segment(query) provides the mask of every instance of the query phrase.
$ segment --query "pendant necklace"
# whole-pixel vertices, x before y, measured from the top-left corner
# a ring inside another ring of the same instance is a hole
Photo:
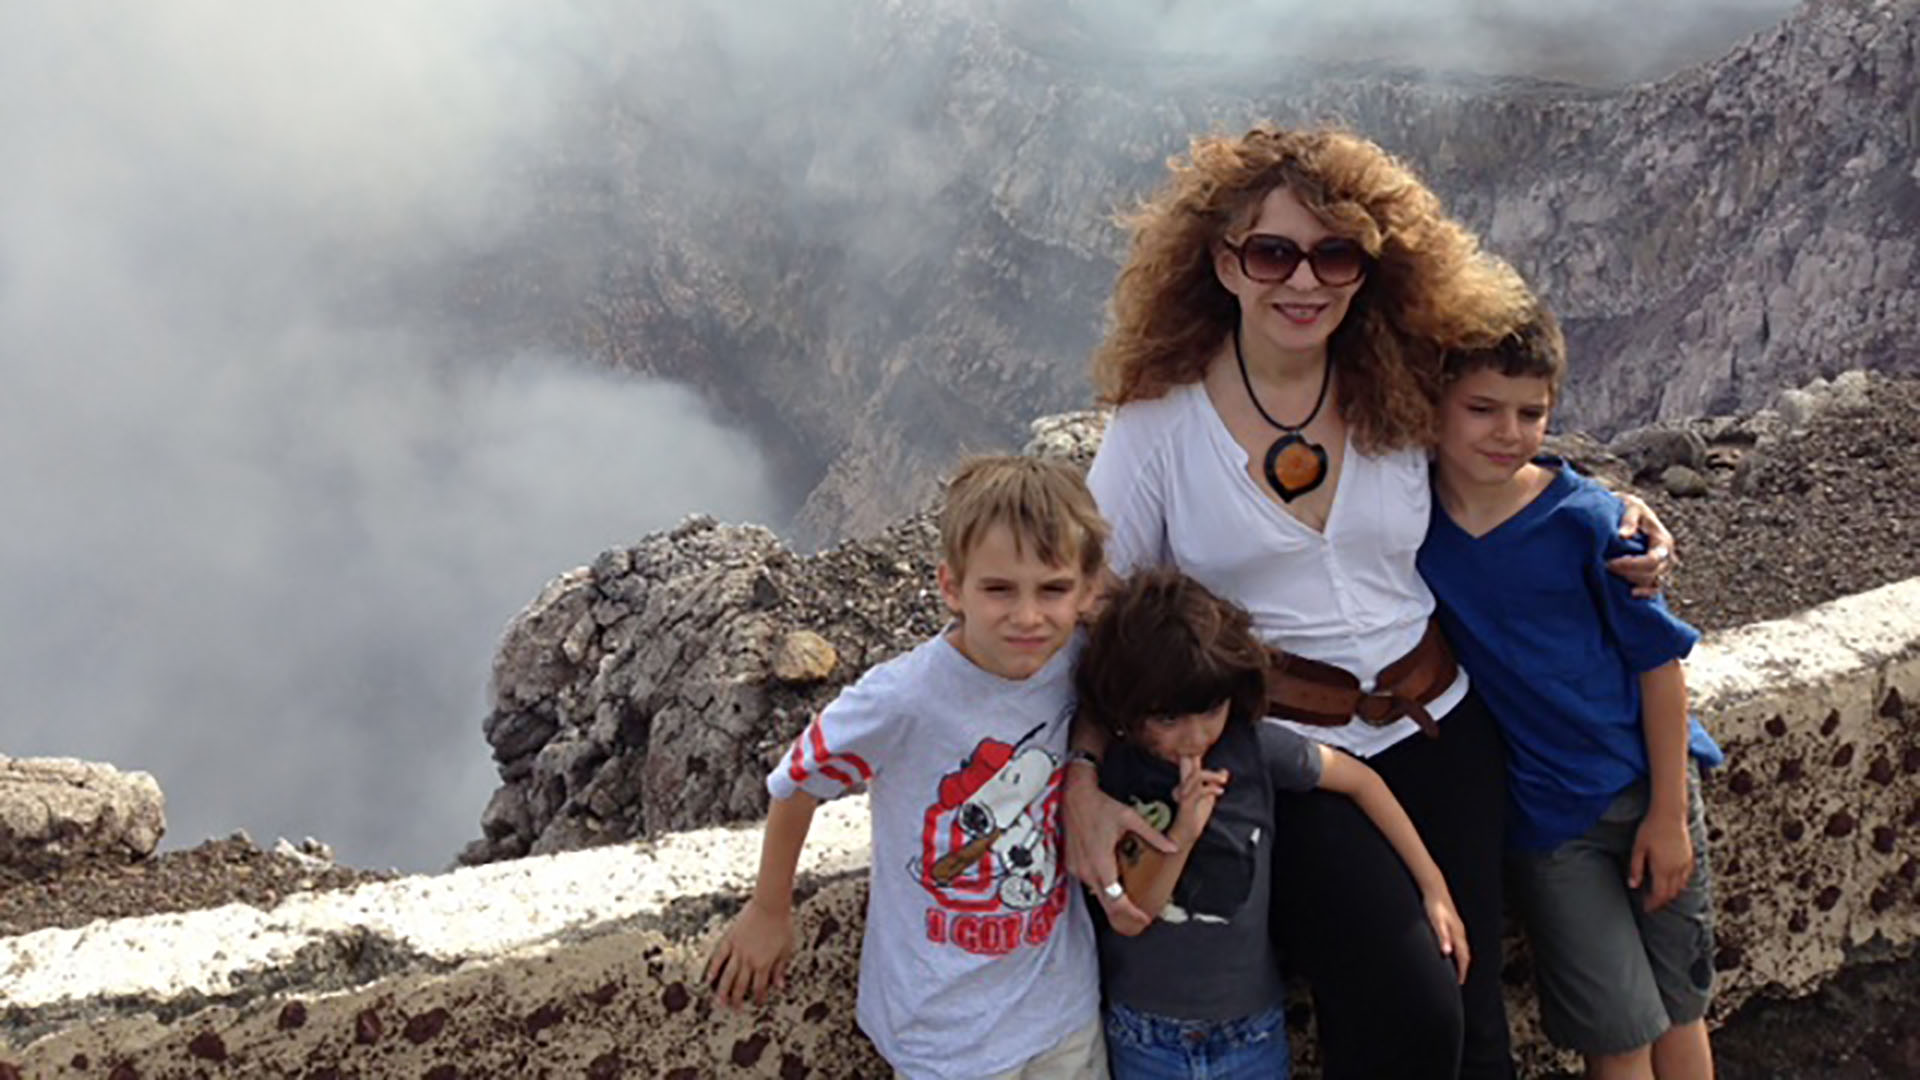
[[[1241,347],[1240,326],[1236,323],[1233,333],[1233,343],[1240,374],[1251,402],[1262,418],[1283,433],[1271,444],[1264,458],[1264,473],[1273,490],[1287,503],[1318,488],[1325,481],[1328,471],[1328,454],[1323,445],[1306,439],[1302,432],[1317,416],[1324,403],[1330,379],[1331,357],[1329,352],[1324,368],[1318,396],[1311,412],[1298,425],[1286,425],[1274,419],[1262,406],[1255,393]]]

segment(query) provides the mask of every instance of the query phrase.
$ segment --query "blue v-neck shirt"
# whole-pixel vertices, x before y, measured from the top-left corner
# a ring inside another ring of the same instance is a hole
[[[1696,629],[1675,617],[1660,598],[1634,598],[1628,583],[1605,570],[1605,559],[1644,552],[1644,540],[1617,537],[1623,506],[1615,496],[1553,457],[1535,462],[1553,471],[1551,482],[1533,501],[1478,539],[1456,526],[1435,494],[1429,530],[1418,556],[1418,568],[1438,600],[1440,617],[1451,644],[1506,736],[1510,750],[1509,846],[1530,850],[1550,849],[1587,831],[1617,794],[1650,771],[1642,724],[1639,675],[1687,655],[1700,636]],[[1720,764],[1724,755],[1695,717],[1690,719],[1689,751],[1706,767]]]

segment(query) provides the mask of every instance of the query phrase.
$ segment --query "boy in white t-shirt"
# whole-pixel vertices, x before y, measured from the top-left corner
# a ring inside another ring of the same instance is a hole
[[[1075,630],[1103,569],[1105,527],[1078,471],[1062,463],[1019,457],[987,457],[965,462],[950,482],[940,522],[942,556],[937,583],[955,621],[934,638],[868,672],[816,716],[766,782],[772,797],[755,891],[709,961],[707,976],[722,1004],[736,1005],[781,986],[796,943],[790,902],[796,863],[817,803],[866,782],[872,819],[870,893],[861,955],[857,1012],[860,1025],[900,1076],[938,1080],[1104,1078],[1108,1068],[1098,1020],[1098,971],[1090,921],[1061,859],[1059,805],[1073,704],[1072,670],[1080,639]]]

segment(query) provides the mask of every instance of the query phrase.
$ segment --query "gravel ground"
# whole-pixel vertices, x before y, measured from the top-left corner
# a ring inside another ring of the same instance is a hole
[[[1731,469],[1718,470],[1708,497],[1679,499],[1658,491],[1644,493],[1675,534],[1680,556],[1669,591],[1669,602],[1678,614],[1706,630],[1784,616],[1831,599],[1920,575],[1920,471],[1912,457],[1920,443],[1920,380],[1876,380],[1872,381],[1872,410],[1862,415],[1821,417],[1807,433],[1788,437],[1762,452],[1742,495],[1730,493]]]
[[[1903,457],[1920,444],[1920,382],[1874,379],[1871,411],[1860,416],[1822,418],[1812,431],[1770,446],[1741,495],[1730,492],[1731,467],[1716,470],[1706,497],[1677,499],[1660,492],[1644,493],[1677,534],[1682,557],[1669,590],[1675,610],[1706,630],[1782,616],[1821,602],[1920,574],[1920,471]],[[1920,958],[1858,967],[1840,976],[1819,993],[1796,1002],[1757,1000],[1732,1017],[1715,1036],[1722,1080],[1907,1080],[1920,1075]],[[196,909],[237,901],[267,907],[294,891],[345,887],[391,875],[340,867],[323,867],[264,851],[238,835],[129,865],[92,863],[46,878],[0,872],[0,935],[54,926],[78,926],[97,918]]]
[[[168,852],[136,863],[96,861],[73,866],[56,875],[26,875],[0,868],[0,936],[21,934],[49,927],[78,927],[97,919],[193,910],[240,902],[267,909],[294,892],[344,888],[394,875],[337,866],[325,866],[259,849],[242,832],[185,850]]]

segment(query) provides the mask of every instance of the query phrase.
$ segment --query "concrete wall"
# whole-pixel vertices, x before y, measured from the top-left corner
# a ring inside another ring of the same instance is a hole
[[[758,835],[755,829],[702,830],[646,844],[550,856],[291,899],[268,913],[242,906],[49,930],[0,941],[0,1076],[145,1078],[206,1076],[639,1077],[773,1076],[792,1080],[885,1075],[851,1021],[866,836],[863,802],[850,799],[822,811],[807,858],[799,919],[802,944],[787,993],[765,1009],[736,1014],[713,1010],[698,986],[698,969],[719,925],[736,908],[756,866]],[[1721,920],[1722,1012],[1765,988],[1802,994],[1851,958],[1905,951],[1920,934],[1920,579],[1827,604],[1797,617],[1712,636],[1688,665],[1696,703],[1729,752],[1729,765],[1708,787]],[[1551,1059],[1531,1036],[1531,1003],[1516,991],[1515,1019],[1531,1067]]]

